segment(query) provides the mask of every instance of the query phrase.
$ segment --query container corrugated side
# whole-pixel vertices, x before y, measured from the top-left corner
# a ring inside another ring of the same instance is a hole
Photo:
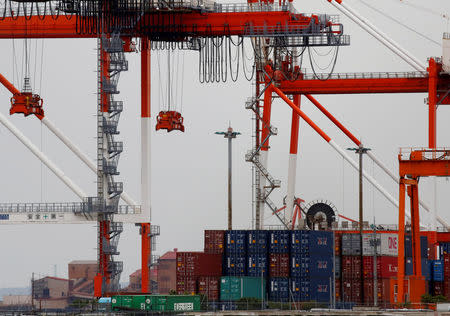
[[[246,254],[247,231],[243,230],[229,230],[225,232],[225,253],[239,253]]]
[[[266,253],[257,253],[251,254],[249,253],[247,257],[247,268],[246,266],[248,276],[259,277],[264,276],[265,278],[268,274],[268,258]]]
[[[290,251],[290,231],[288,230],[272,230],[270,231],[269,232],[269,253],[289,253]]]
[[[289,278],[283,278],[279,277],[281,278],[270,278],[269,281],[269,300],[281,302],[290,300],[289,299]]]
[[[247,233],[247,250],[248,254],[264,253],[267,254],[268,250],[268,231],[264,230],[249,230]]]
[[[224,248],[225,238],[225,231],[223,230],[205,230],[204,233],[204,252],[207,253],[223,254],[225,247]]]
[[[290,261],[289,254],[285,254],[282,253],[278,254],[270,254],[269,257],[269,276],[272,277],[289,277],[290,269]]]

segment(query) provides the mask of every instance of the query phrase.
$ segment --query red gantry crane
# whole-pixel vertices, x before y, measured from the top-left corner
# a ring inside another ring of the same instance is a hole
[[[90,198],[1,114],[0,121],[81,198],[82,202],[63,204],[32,204],[2,204],[1,212],[15,213],[11,222],[25,222],[25,218],[19,216],[25,214],[30,222],[45,222],[33,213],[46,212],[52,214],[50,218],[62,222],[89,221],[96,220],[98,224],[98,272],[95,282],[95,295],[100,296],[117,291],[122,263],[112,259],[117,253],[118,237],[123,228],[118,219],[139,224],[142,236],[142,292],[149,292],[148,273],[151,250],[151,237],[159,232],[150,225],[150,49],[187,49],[200,51],[201,81],[209,82],[226,81],[228,76],[223,72],[233,61],[218,63],[219,58],[228,57],[232,46],[239,50],[245,37],[251,39],[256,54],[257,76],[263,76],[264,68],[269,61],[277,67],[281,60],[281,55],[296,47],[349,45],[349,37],[343,34],[343,29],[336,16],[320,14],[297,14],[290,3],[257,2],[245,4],[223,4],[201,0],[190,1],[160,0],[93,0],[25,1],[1,0],[0,5],[0,39],[39,38],[97,38],[98,66],[97,161],[96,165],[91,161],[58,129],[45,117],[41,98],[30,91],[19,91],[4,78],[0,76],[1,82],[13,95],[10,113],[22,113],[26,116],[34,114],[97,174],[97,195]],[[123,190],[123,182],[117,182],[119,156],[123,149],[123,144],[115,139],[119,132],[117,128],[120,114],[124,108],[123,102],[115,99],[119,93],[118,80],[120,72],[129,70],[124,54],[134,50],[132,38],[137,38],[141,57],[141,185],[142,206],[138,206]],[[160,113],[157,127],[168,130],[180,129],[183,121],[180,112],[170,113]],[[52,218],[56,208],[65,215]],[[119,205],[120,197],[128,205]],[[272,80],[265,75],[266,83]],[[235,80],[231,71],[230,78]]]
[[[109,269],[116,247],[109,247],[120,229],[115,229],[114,219],[121,215],[117,197],[124,196],[122,186],[113,180],[117,173],[117,155],[119,145],[112,136],[117,134],[118,117],[124,105],[113,98],[117,93],[117,74],[127,69],[123,53],[132,50],[132,38],[139,38],[141,57],[141,83],[142,213],[149,220],[140,222],[142,237],[142,250],[143,292],[149,291],[144,276],[148,270],[148,256],[150,252],[150,152],[149,136],[150,126],[150,49],[179,49],[199,50],[200,82],[227,81],[223,69],[231,65],[232,61],[223,61],[230,47],[241,47],[244,38],[250,39],[254,52],[256,94],[246,102],[246,108],[253,111],[256,119],[254,148],[246,155],[246,160],[254,164],[256,172],[254,187],[256,199],[255,208],[255,229],[262,228],[265,205],[288,229],[293,229],[300,212],[298,205],[294,214],[295,171],[297,157],[299,116],[303,119],[334,149],[357,170],[359,165],[300,109],[301,95],[305,96],[358,146],[363,144],[312,95],[319,94],[404,93],[429,93],[429,148],[436,149],[436,112],[438,104],[449,104],[450,78],[448,71],[443,69],[447,64],[439,58],[430,58],[427,66],[404,49],[342,0],[326,0],[413,67],[414,72],[397,73],[385,72],[381,73],[307,74],[301,68],[300,63],[306,50],[313,46],[336,46],[349,45],[349,37],[343,34],[343,28],[335,16],[298,14],[294,11],[291,3],[255,2],[250,0],[248,4],[224,4],[202,1],[110,1],[66,0],[41,2],[35,1],[21,2],[4,0],[0,10],[0,38],[98,38],[98,154],[96,170],[99,181],[97,197],[83,199],[82,203],[76,205],[84,215],[96,214],[99,225],[99,272],[96,287],[97,296],[114,290],[109,284],[120,267]],[[280,182],[272,177],[268,171],[269,138],[278,132],[271,124],[271,105],[275,94],[292,108],[292,121],[287,195],[284,216],[280,214],[281,209],[268,197],[273,190],[280,187]],[[38,96],[27,99],[26,92],[14,88],[1,76],[2,82],[13,94],[12,112],[32,114],[43,109]],[[399,211],[399,223],[402,228],[404,223],[402,200],[398,201],[364,170],[363,174]],[[414,194],[415,207],[409,216],[416,225],[413,231],[415,239],[420,228],[418,213],[419,202],[426,210],[432,210]],[[367,153],[395,182],[403,182],[385,167],[372,153]],[[424,289],[420,285],[409,294],[414,304]],[[398,280],[399,294],[403,292],[403,275],[399,269]],[[448,230],[448,224],[436,214],[437,220]],[[136,204],[124,199],[132,210],[136,210]],[[183,119],[177,111],[178,118],[167,116],[167,121]],[[172,124],[162,124],[165,119],[159,122],[168,131]],[[397,303],[404,303],[404,295],[399,295]],[[403,249],[402,236],[400,231],[400,247]],[[420,268],[415,261],[415,274]],[[399,255],[399,266],[404,263]]]

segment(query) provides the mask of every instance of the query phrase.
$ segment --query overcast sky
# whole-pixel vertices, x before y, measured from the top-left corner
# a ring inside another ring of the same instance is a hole
[[[227,224],[226,141],[213,132],[226,130],[230,120],[234,129],[242,133],[233,143],[234,174],[233,209],[233,224],[235,228],[251,228],[252,213],[251,194],[251,164],[244,160],[244,155],[251,147],[251,112],[244,107],[245,100],[252,95],[253,86],[241,76],[237,83],[202,84],[198,83],[198,56],[196,52],[185,52],[183,85],[178,84],[178,101],[181,97],[186,133],[152,132],[152,223],[161,226],[161,235],[157,241],[157,255],[176,247],[180,250],[203,250],[203,229],[225,229]],[[37,54],[36,75],[32,61],[32,81],[44,100],[45,114],[94,160],[96,150],[96,39],[32,41],[32,53]],[[428,146],[426,93],[389,95],[318,96],[318,100],[396,173],[398,169],[397,156],[399,147]],[[0,231],[1,246],[0,287],[28,286],[33,271],[41,276],[54,273],[55,264],[60,277],[67,277],[67,263],[73,260],[96,259],[96,224],[81,225],[1,225]],[[330,200],[343,215],[358,218],[357,173],[307,125],[301,122],[296,194],[308,202],[320,198]],[[77,197],[44,166],[4,127],[0,126],[1,155],[0,202],[53,202],[78,201]],[[128,54],[129,71],[121,75],[119,85],[121,93],[117,99],[125,101],[119,127],[121,132],[118,138],[124,141],[125,149],[121,156],[119,167],[126,191],[136,200],[140,200],[140,59],[138,54]],[[351,46],[340,48],[336,72],[384,72],[411,71],[411,67],[345,17],[341,16],[345,32],[351,35]],[[16,115],[9,118],[78,184],[91,195],[95,195],[95,175],[35,118]],[[441,42],[442,33],[449,30],[447,22],[436,13],[450,13],[450,2],[443,0],[424,1],[410,0],[411,4],[426,6],[430,10],[419,10],[395,0],[380,0],[371,4],[436,41]],[[272,121],[280,133],[272,138],[268,169],[275,178],[282,180],[282,188],[273,193],[273,199],[279,206],[286,192],[291,112],[288,106],[276,99],[272,112]],[[373,11],[358,0],[348,0],[351,5],[425,63],[428,56],[442,56],[442,48]],[[128,281],[128,275],[140,267],[140,239],[135,225],[126,225],[118,247],[121,253],[118,259],[124,261],[123,281]],[[375,215],[377,223],[397,223],[397,210],[365,181],[365,219],[371,221]],[[22,59],[21,49],[23,41],[11,40],[1,40],[0,72],[16,83],[20,72],[14,65],[14,51],[19,66]],[[302,109],[343,148],[354,146],[307,101],[302,98]],[[158,52],[152,52],[152,117],[160,112],[160,84],[165,85],[158,73]],[[450,184],[444,177],[438,181],[438,213],[450,223],[448,209]],[[339,13],[326,1],[303,1],[294,2],[298,12]],[[449,109],[443,105],[438,109],[438,146],[445,146],[450,129],[448,122]],[[369,161],[365,160],[367,169],[397,198],[398,187]],[[422,179],[420,189],[421,197],[432,206],[433,196],[431,180]],[[10,94],[6,89],[0,87],[1,112],[8,115]],[[166,67],[164,53],[160,53],[160,67]],[[266,214],[266,223],[277,223],[270,215]],[[42,72],[40,58],[42,42],[44,47]],[[326,66],[330,57],[322,57],[319,62]],[[310,73],[309,62],[304,65]]]

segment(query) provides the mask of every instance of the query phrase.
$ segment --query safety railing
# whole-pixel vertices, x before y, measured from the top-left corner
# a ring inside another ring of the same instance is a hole
[[[66,203],[0,203],[0,214],[3,213],[73,213],[90,212],[97,212],[100,207],[99,203],[75,202],[70,202]],[[141,205],[120,205],[118,208],[118,214],[141,214]]]
[[[420,160],[450,160],[450,148],[442,147],[436,148],[436,149],[420,147],[404,147],[399,149],[399,156],[401,160],[412,160],[410,155],[414,152],[420,152]],[[415,155],[413,160],[418,160],[419,156]]]
[[[330,75],[328,74],[304,74],[303,79],[306,80],[314,80],[318,78],[321,79],[384,79],[407,78],[426,78],[428,77],[426,73],[418,72],[364,72],[360,73],[334,73]]]

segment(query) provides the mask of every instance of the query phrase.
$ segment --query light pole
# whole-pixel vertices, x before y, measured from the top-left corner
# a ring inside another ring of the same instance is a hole
[[[364,293],[363,260],[363,154],[367,153],[371,148],[366,148],[361,144],[356,148],[347,148],[347,150],[354,151],[359,155],[359,227],[360,233],[361,265],[361,293],[362,301],[364,304]]]
[[[215,134],[219,135],[223,135],[225,136],[223,137],[228,139],[228,230],[232,230],[232,139],[238,137],[236,136],[242,134],[239,132],[234,132],[231,126],[229,126],[228,130],[225,132],[215,132]]]

